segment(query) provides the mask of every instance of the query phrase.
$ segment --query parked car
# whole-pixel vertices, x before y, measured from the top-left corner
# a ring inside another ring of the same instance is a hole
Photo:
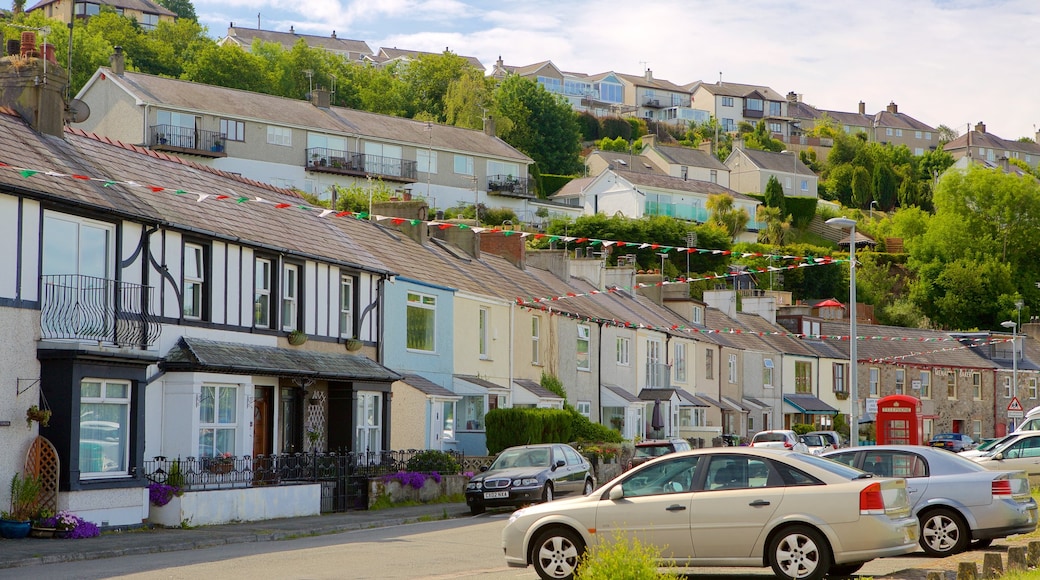
[[[820,435],[807,434],[799,436],[799,441],[806,445],[808,453],[815,455],[820,455],[822,452],[833,449],[833,447],[829,440]]]
[[[792,430],[767,430],[756,433],[752,439],[750,445],[752,447],[785,449],[797,451],[803,453],[809,453],[808,446],[801,442],[798,435]]]
[[[518,506],[533,503],[551,501],[555,498],[570,495],[588,495],[595,487],[595,480],[590,462],[569,445],[561,444],[541,444],[507,448],[498,455],[492,464],[470,479],[465,492],[467,504],[474,515],[482,513],[490,506]]]
[[[929,446],[943,448],[950,451],[959,452],[974,448],[976,445],[975,441],[968,435],[961,433],[941,433],[933,436],[929,442]]]
[[[838,449],[847,446],[847,442],[844,436],[836,431],[828,431],[813,431],[806,434],[809,435],[822,435],[829,441],[833,449]]]
[[[913,513],[918,517],[921,529],[920,544],[923,550],[931,556],[943,557],[964,551],[974,539],[976,548],[988,546],[994,539],[1031,532],[1037,527],[1037,505],[1030,493],[1028,478],[1023,471],[989,471],[969,459],[935,448],[905,445],[883,445],[858,447],[827,452],[822,456],[883,477],[902,477],[908,480],[907,488]]]
[[[905,480],[875,477],[839,463],[803,453],[751,447],[714,447],[666,455],[621,474],[590,495],[516,510],[501,535],[507,564],[514,567],[533,566],[541,579],[565,580],[573,578],[576,565],[587,548],[623,533],[661,551],[663,563],[687,567],[710,566],[770,566],[778,578],[816,580],[828,575],[849,575],[874,558],[902,555],[916,550],[919,527],[910,510]]]
[[[627,464],[625,470],[630,469],[651,459],[675,452],[680,451],[689,451],[691,448],[689,442],[683,439],[664,439],[662,440],[647,440],[641,441],[635,444],[634,454]]]
[[[959,455],[968,458],[972,458],[991,453],[995,450],[1014,440],[1022,436],[1025,433],[1017,430],[1003,437],[994,438],[980,442],[977,446],[969,450],[962,451]]]
[[[1020,436],[1006,442],[987,453],[970,458],[987,469],[996,470],[1024,470],[1034,485],[1040,485],[1040,431],[1031,431],[1017,434]]]

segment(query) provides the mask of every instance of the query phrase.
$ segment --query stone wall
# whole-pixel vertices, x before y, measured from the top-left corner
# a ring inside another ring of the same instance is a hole
[[[382,496],[389,496],[391,503],[414,502],[427,503],[436,501],[445,496],[464,494],[469,477],[461,475],[442,476],[440,484],[428,476],[422,487],[418,489],[394,479],[387,481],[382,476],[370,478],[368,500],[370,509]]]

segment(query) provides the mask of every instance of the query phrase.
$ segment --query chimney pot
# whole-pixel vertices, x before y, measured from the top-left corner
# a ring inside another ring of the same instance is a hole
[[[898,108],[897,104],[893,101],[888,105],[887,110],[889,113],[896,114],[898,113]]]
[[[35,47],[36,43],[36,34],[32,31],[24,31],[21,33],[20,54],[23,57],[33,57],[37,56]]]
[[[865,103],[864,101],[860,101],[858,105],[858,111],[860,115],[864,115],[865,113]]]
[[[986,127],[984,123],[980,121],[980,122],[977,123],[975,127],[975,131],[979,133],[986,133]]]
[[[337,38],[335,30],[333,30],[331,36],[331,38],[335,39]]]
[[[125,72],[125,55],[123,54],[123,50],[121,46],[114,46],[114,52],[110,57],[110,66],[114,74],[121,75]]]
[[[6,47],[6,56],[15,56],[20,54],[20,40],[16,39],[8,39]]]

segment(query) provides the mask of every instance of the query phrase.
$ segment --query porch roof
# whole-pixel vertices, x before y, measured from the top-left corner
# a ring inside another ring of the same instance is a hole
[[[838,414],[838,410],[828,404],[815,396],[808,394],[790,394],[783,397],[784,403],[794,408],[799,413],[807,414],[834,415]]]
[[[461,396],[444,387],[441,386],[419,375],[411,374],[406,374],[401,379],[401,381],[429,396],[441,399],[447,399],[460,400]]]
[[[619,386],[603,383],[604,390],[602,392],[603,397],[602,406],[619,407],[628,407],[634,405],[645,405],[645,402],[634,394]]]
[[[176,346],[171,349],[160,363],[160,368],[167,372],[212,372],[243,375],[259,375],[293,377],[303,377],[321,380],[391,382],[402,379],[399,374],[363,356],[344,354],[336,354],[274,347],[222,342],[190,337],[181,337]]]

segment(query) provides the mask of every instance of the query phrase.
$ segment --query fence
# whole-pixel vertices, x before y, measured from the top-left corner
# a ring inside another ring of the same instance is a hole
[[[350,509],[366,509],[368,504],[368,479],[405,470],[410,459],[424,450],[399,450],[378,452],[316,453],[281,454],[234,457],[192,457],[172,459],[160,456],[144,464],[149,481],[179,486],[182,491],[196,491],[270,485],[289,485],[318,482],[322,484],[321,512],[338,512]],[[466,462],[462,453],[448,451],[461,466]]]

